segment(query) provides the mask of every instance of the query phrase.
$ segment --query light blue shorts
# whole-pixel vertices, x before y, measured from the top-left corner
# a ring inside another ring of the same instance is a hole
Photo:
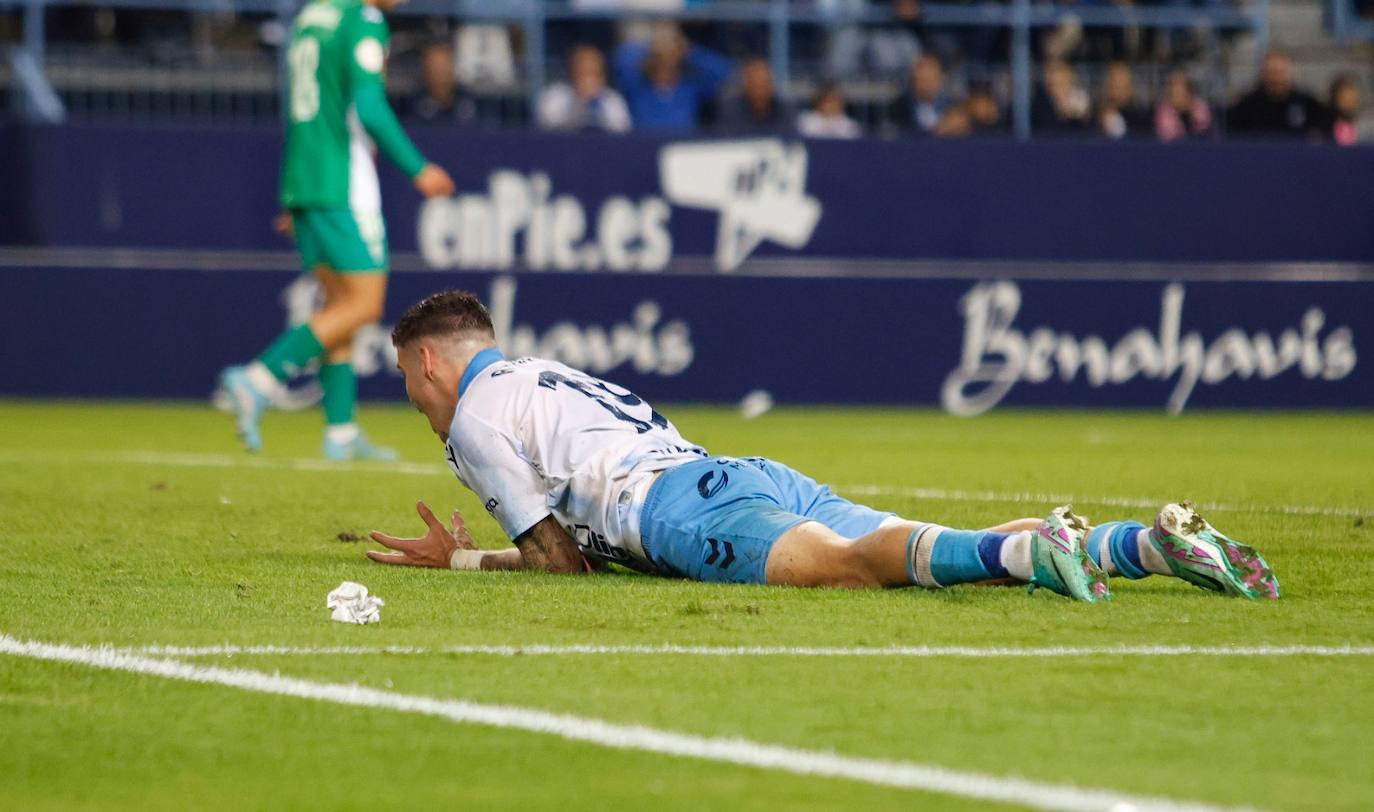
[[[846,538],[856,538],[871,532],[892,515],[837,497],[824,485],[780,463],[762,458],[715,457],[683,464],[663,472],[650,488],[641,513],[640,537],[647,556],[662,574],[702,581],[765,583],[765,566],[773,544],[784,532],[805,521],[818,521]]]

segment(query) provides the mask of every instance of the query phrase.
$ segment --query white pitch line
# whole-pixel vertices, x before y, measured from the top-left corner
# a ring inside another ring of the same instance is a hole
[[[624,750],[633,750],[813,776],[847,779],[874,785],[903,788],[1050,810],[1216,810],[1217,806],[1155,797],[1136,797],[1110,791],[946,769],[940,766],[856,757],[744,740],[709,737],[526,708],[405,694],[349,684],[317,682],[251,670],[210,667],[135,655],[108,648],[79,647],[17,639],[0,633],[0,654],[75,664],[189,682],[221,685],[246,691],[438,717],[459,723],[527,731]]]
[[[308,458],[273,459],[234,454],[164,452],[156,451],[114,451],[56,456],[14,451],[0,451],[0,462],[43,462],[57,460],[194,467],[244,468],[342,473],[394,474],[416,476],[452,476],[442,465],[399,462],[389,463],[337,462]],[[864,484],[834,485],[836,491],[855,496],[895,496],[907,498],[962,502],[1003,503],[1026,503],[1041,506],[1071,503],[1156,510],[1172,499],[1140,497],[1096,496],[1028,492],[974,491]],[[1231,504],[1200,502],[1199,507],[1219,511],[1354,518],[1374,515],[1374,507],[1298,505]]]
[[[109,463],[160,466],[224,468],[237,468],[345,473],[375,473],[426,476],[452,476],[447,469],[439,465],[399,462],[341,462],[311,458],[296,458],[274,459],[235,454],[173,452],[134,450],[55,455],[0,450],[0,462],[8,463],[29,462],[68,461],[92,464]]]
[[[907,498],[952,501],[1009,503],[1030,503],[1040,505],[1053,505],[1076,502],[1114,507],[1147,508],[1156,511],[1165,504],[1174,500],[1137,497],[1087,496],[1050,493],[949,490],[944,489],[857,484],[836,487],[853,495],[874,496],[898,496]],[[1360,508],[1345,506],[1273,505],[1256,505],[1213,503],[1199,503],[1200,507],[1216,511],[1325,516],[1351,518],[1374,514],[1374,508]]]
[[[485,655],[506,657],[531,656],[620,655],[671,655],[717,657],[827,657],[971,658],[1132,657],[1292,657],[1297,656],[1330,657],[1374,656],[1374,646],[1327,646],[1305,645],[1269,646],[1170,646],[1158,645],[1102,647],[976,647],[956,646],[884,647],[775,647],[753,646],[725,647],[664,644],[656,645],[462,645],[435,647],[389,646],[311,646],[243,645],[179,646],[153,645],[120,649],[124,653],[181,657],[278,655],[295,656],[328,655]]]

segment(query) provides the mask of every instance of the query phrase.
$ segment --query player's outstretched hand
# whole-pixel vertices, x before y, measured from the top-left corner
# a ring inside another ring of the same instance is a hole
[[[367,551],[367,556],[377,562],[391,564],[448,568],[454,551],[459,548],[471,549],[475,548],[458,512],[454,512],[454,529],[450,530],[442,525],[424,502],[420,501],[416,505],[417,512],[429,529],[423,537],[406,539],[394,537],[375,531],[369,535],[373,540],[394,551],[389,553],[372,550]]]
[[[425,165],[414,179],[415,188],[426,198],[443,197],[452,195],[456,189],[454,182],[448,173],[437,165],[431,163]]]
[[[274,219],[273,225],[276,232],[290,239],[294,240],[294,222],[290,212],[283,212]]]

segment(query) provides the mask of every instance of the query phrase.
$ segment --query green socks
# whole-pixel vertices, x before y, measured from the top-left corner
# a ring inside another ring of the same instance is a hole
[[[289,329],[280,336],[256,359],[278,382],[285,383],[302,370],[311,362],[324,354],[324,348],[307,323]],[[353,423],[357,398],[357,381],[351,362],[338,363],[323,363],[319,372],[319,380],[323,390],[323,407],[327,424],[333,426]]]
[[[307,323],[289,329],[280,336],[256,359],[265,366],[277,380],[284,383],[314,360],[324,353],[324,348]]]
[[[319,378],[323,391],[323,407],[327,424],[332,425],[348,424],[353,422],[357,396],[357,380],[351,362],[324,364],[320,370]]]

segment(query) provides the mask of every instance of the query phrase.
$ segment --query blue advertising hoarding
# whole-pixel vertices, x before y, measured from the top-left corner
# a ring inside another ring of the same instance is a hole
[[[971,415],[1005,404],[1147,407],[1374,407],[1374,378],[1367,370],[1374,292],[1374,150],[1289,145],[1206,145],[1177,148],[1152,144],[727,140],[463,133],[426,128],[416,138],[432,158],[452,168],[460,189],[454,197],[424,203],[395,171],[383,169],[383,194],[396,264],[387,319],[427,292],[453,286],[474,289],[490,303],[507,352],[558,358],[660,400],[728,402],[761,388],[783,402],[928,404]],[[314,305],[314,284],[295,273],[288,243],[273,232],[280,141],[274,128],[73,125],[53,128],[0,128],[0,243],[39,247],[0,251],[0,394],[203,398],[224,364],[245,360]],[[401,398],[384,326],[361,334],[356,353],[364,398]]]
[[[1366,360],[1374,353],[1374,285],[1368,282],[1228,281],[1129,281],[1096,279],[828,278],[608,273],[536,274],[402,272],[394,275],[385,322],[360,334],[354,354],[364,398],[403,399],[386,328],[410,302],[445,286],[476,290],[489,305],[506,353],[560,359],[660,401],[733,402],[752,390],[768,390],[779,402],[925,404],[967,416],[1003,405],[1131,406],[1174,411],[1203,407],[1374,407],[1374,373]],[[313,280],[287,271],[15,267],[0,269],[0,395],[205,397],[220,367],[250,358],[289,322],[306,318],[316,299]]]
[[[738,141],[686,141],[645,136],[562,136],[533,133],[465,133],[423,127],[415,135],[428,156],[452,170],[460,189],[455,198],[424,206],[405,178],[389,167],[382,170],[383,196],[393,250],[421,253],[429,267],[456,270],[656,270],[702,264],[726,272],[755,260],[962,260],[1142,262],[1374,262],[1374,147],[1340,149],[1301,144],[1160,145],[1155,143],[952,141],[808,141],[769,138]],[[269,228],[275,209],[280,137],[273,127],[69,125],[49,128],[0,128],[0,242],[29,245],[279,251],[290,247]]]

